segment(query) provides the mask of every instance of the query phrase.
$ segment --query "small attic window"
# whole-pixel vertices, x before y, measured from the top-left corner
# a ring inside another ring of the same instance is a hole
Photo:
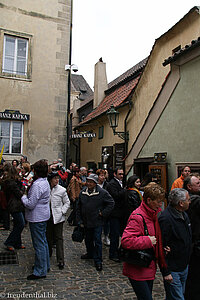
[[[86,93],[87,91],[86,87],[80,87],[80,91],[83,93]]]
[[[176,53],[177,52],[181,49],[181,45],[178,46],[172,50],[172,54]]]
[[[80,121],[82,122],[84,120],[85,116],[84,113],[81,117]]]
[[[85,100],[85,96],[82,94],[80,94],[78,98],[80,101],[81,101]]]

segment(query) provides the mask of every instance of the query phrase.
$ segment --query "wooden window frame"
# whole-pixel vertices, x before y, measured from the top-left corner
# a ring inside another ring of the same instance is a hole
[[[32,81],[32,54],[31,56],[32,48],[32,42],[33,36],[25,33],[21,33],[0,28],[0,77],[12,79],[23,80],[28,81]],[[18,39],[23,39],[27,41],[27,45],[26,62],[26,73],[24,74],[17,74],[15,68],[13,72],[9,72],[3,71],[5,54],[5,40],[7,36]]]
[[[4,120],[0,120],[0,123],[7,122],[9,122],[10,123],[9,134],[8,136],[1,136],[0,134],[0,138],[5,138],[9,139],[9,151],[10,152],[6,153],[5,150],[4,148],[4,153],[6,154],[18,154],[18,155],[22,153],[23,153],[23,125],[24,127],[23,121],[16,121]],[[20,122],[21,124],[21,136],[19,137],[14,137],[13,135],[13,131],[14,123],[18,123]],[[12,152],[13,140],[14,139],[19,139],[21,143],[21,147],[20,152]]]
[[[99,132],[98,139],[103,139],[104,135],[104,128],[103,124],[100,128],[99,126]]]

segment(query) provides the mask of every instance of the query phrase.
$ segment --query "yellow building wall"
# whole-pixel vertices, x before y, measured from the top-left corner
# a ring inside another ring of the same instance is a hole
[[[116,143],[123,143],[124,141],[116,135],[114,136],[113,132],[109,125],[108,119],[106,115],[102,115],[104,116],[100,117],[96,120],[94,120],[87,125],[89,126],[80,127],[79,130],[80,132],[93,130],[93,133],[96,133],[96,137],[92,139],[92,142],[88,142],[88,138],[82,138],[80,142],[80,161],[81,166],[83,166],[87,167],[87,162],[95,162],[98,168],[98,162],[101,162],[102,160],[101,156],[102,152],[102,147],[108,146],[112,146]],[[117,110],[120,112],[119,125],[116,131],[124,131],[124,120],[126,116],[127,112],[127,106],[124,106],[124,107]],[[104,135],[103,139],[98,139],[99,127],[102,127],[100,126],[104,126]]]
[[[165,67],[162,64],[166,58],[172,55],[172,50],[179,46],[183,47],[188,44],[194,39],[200,36],[200,18],[199,13],[195,12],[191,12],[187,17],[183,19],[170,30],[156,41],[144,71],[137,86],[132,98],[133,103],[133,107],[128,120],[128,125],[127,129],[129,130],[130,138],[128,149],[130,151],[132,146],[136,139],[147,117],[149,112],[161,89],[166,77],[170,70],[170,66],[169,65]],[[130,152],[128,159],[127,157],[126,164],[128,166],[132,166],[134,157],[132,157]]]

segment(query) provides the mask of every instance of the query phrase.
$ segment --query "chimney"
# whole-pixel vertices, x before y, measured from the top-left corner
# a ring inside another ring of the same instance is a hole
[[[94,101],[93,108],[96,108],[104,98],[105,96],[105,95],[104,91],[107,90],[108,86],[107,80],[106,69],[106,63],[103,62],[102,58],[100,58],[98,62],[95,65],[94,84]]]

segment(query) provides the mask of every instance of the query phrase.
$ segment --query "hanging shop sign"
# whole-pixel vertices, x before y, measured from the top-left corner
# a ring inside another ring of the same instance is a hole
[[[78,132],[80,133],[72,134],[71,137],[72,139],[83,138],[95,138],[96,137],[96,133],[82,132]]]
[[[30,115],[28,114],[21,114],[20,111],[14,110],[5,110],[4,112],[0,112],[0,119],[16,120],[24,121],[28,121],[30,119]]]
[[[116,143],[115,146],[115,168],[122,168],[123,166],[125,154],[125,144],[123,143]]]

